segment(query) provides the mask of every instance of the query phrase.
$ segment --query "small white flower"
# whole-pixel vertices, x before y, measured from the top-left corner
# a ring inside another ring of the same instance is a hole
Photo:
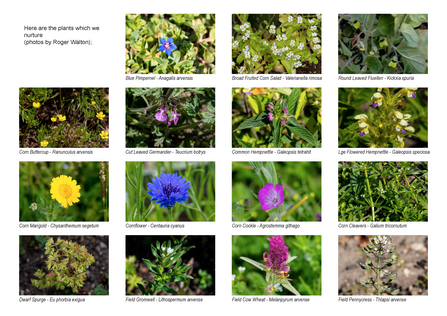
[[[316,37],[319,35],[317,33],[313,32],[312,33],[312,37]]]
[[[233,66],[235,66],[235,62],[233,60],[232,65]]]
[[[314,49],[319,49],[322,47],[318,44],[316,45],[314,45]]]
[[[282,35],[280,34],[278,35],[277,35],[276,39],[277,41],[281,41],[282,39]]]
[[[232,281],[234,281],[236,276],[236,275],[233,274],[232,277]]]
[[[298,60],[302,57],[299,55],[294,55],[293,58],[296,62]]]
[[[314,37],[313,40],[314,43],[319,43],[320,41],[321,40],[317,37]]]
[[[298,47],[299,50],[302,50],[304,47],[304,43],[301,42]]]
[[[315,22],[312,18],[311,20],[310,18],[309,23],[311,23],[311,24]]]
[[[168,247],[167,252],[169,254],[170,254],[175,250],[173,249]]]
[[[237,268],[239,269],[238,270],[241,272],[245,271],[246,269],[246,268],[241,266]]]
[[[273,24],[271,25],[270,26],[269,31],[271,34],[275,34],[276,30],[276,26]]]
[[[322,14],[317,14],[317,19],[321,19],[322,18]]]
[[[258,55],[254,55],[252,60],[255,62],[257,62],[259,58]]]
[[[245,53],[248,52],[249,48],[249,46],[245,46],[243,50],[241,50]]]
[[[295,40],[293,40],[290,42],[290,45],[292,48],[295,44]]]
[[[251,58],[251,56],[250,52],[246,52],[245,54],[245,58],[247,59]]]
[[[297,21],[298,23],[302,23],[302,17],[300,16],[298,16]]]
[[[294,67],[297,68],[302,66],[302,63],[299,61],[298,61],[294,63]]]
[[[233,48],[235,48],[240,44],[238,43],[240,42],[236,41],[234,42],[233,43]]]
[[[242,40],[245,41],[248,39],[247,37],[243,36],[242,35]]]
[[[268,42],[266,40],[265,42],[264,40],[263,45],[268,46],[269,46]]]
[[[292,22],[293,21],[293,17],[291,16],[288,17],[288,22]]]
[[[243,65],[242,67],[240,67],[238,71],[240,75],[241,74],[244,72],[245,68]]]
[[[318,26],[312,26],[310,27],[311,31],[316,31],[317,27]]]

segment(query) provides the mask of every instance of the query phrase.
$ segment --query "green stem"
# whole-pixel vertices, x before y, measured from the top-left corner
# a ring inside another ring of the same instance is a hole
[[[173,216],[173,212],[172,207],[167,207],[167,209],[169,221],[173,222],[174,220]]]
[[[168,128],[165,130],[170,131],[176,131],[185,129],[192,128],[196,126],[197,126],[203,122],[201,121],[199,121],[188,125],[184,125],[176,127]]]
[[[408,187],[410,190],[413,196],[416,201],[416,203],[419,203],[417,197],[416,197],[412,188],[407,178],[405,173],[404,172],[404,176],[407,183]]]
[[[371,191],[368,177],[367,172],[366,166],[365,168],[364,166],[365,175],[367,183],[367,185],[370,197],[371,205],[372,208],[373,222],[375,221],[374,206],[374,201],[373,203],[372,195]]]

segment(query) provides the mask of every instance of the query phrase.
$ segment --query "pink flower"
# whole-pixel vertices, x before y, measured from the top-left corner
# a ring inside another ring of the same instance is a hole
[[[259,192],[259,201],[264,211],[267,211],[280,205],[284,202],[284,190],[282,186],[283,185],[277,184],[275,187],[272,183],[267,183]]]
[[[165,122],[167,119],[166,108],[162,107],[164,108],[160,108],[158,113],[156,113],[155,117],[158,121]]]
[[[269,102],[267,109],[270,111],[272,111],[274,109],[273,104],[272,102]]]
[[[176,125],[179,119],[179,115],[180,116],[176,111],[176,110],[172,111],[171,110],[172,119],[175,125]]]
[[[277,275],[285,278],[289,276],[288,272],[289,272],[291,267],[287,266],[287,261],[289,257],[288,248],[285,244],[282,236],[272,236],[272,238],[266,238],[269,240],[270,244],[269,252],[263,253],[264,264],[265,268],[272,271]]]
[[[273,122],[274,117],[273,113],[270,113],[269,112],[268,117],[271,123],[272,122]]]

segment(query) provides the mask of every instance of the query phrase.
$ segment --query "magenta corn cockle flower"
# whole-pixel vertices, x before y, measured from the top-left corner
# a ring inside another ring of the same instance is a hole
[[[288,109],[287,108],[283,108],[283,111],[285,115],[288,115]]]
[[[270,113],[269,112],[268,117],[271,123],[272,122],[273,122],[274,117],[273,113]]]
[[[167,120],[166,107],[165,109],[164,107],[159,109],[159,112],[156,113],[155,117],[158,121],[165,122]]]
[[[278,184],[275,187],[272,183],[267,183],[259,192],[259,201],[264,211],[267,211],[280,205],[284,202],[284,190],[282,185]]]
[[[285,244],[282,235],[276,237],[272,235],[272,238],[267,238],[270,243],[269,253],[265,252],[263,255],[263,259],[265,268],[273,272],[277,275],[281,277],[287,278],[289,276],[288,271],[289,273],[291,267],[287,266],[287,261],[289,257],[288,248]]]
[[[274,109],[273,104],[272,102],[269,102],[267,109],[270,111],[272,111]]]
[[[172,111],[171,110],[172,119],[175,125],[176,125],[179,119],[179,115],[180,116],[176,111],[176,110]]]

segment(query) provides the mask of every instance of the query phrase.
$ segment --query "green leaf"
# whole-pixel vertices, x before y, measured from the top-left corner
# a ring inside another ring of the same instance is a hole
[[[298,296],[300,296],[300,293],[291,285],[289,281],[287,281],[281,284],[284,288],[286,288],[287,289],[294,294]]]
[[[299,88],[295,88],[291,91],[293,92],[288,96],[287,103],[289,115],[295,115],[297,109],[298,101],[300,98],[301,94],[301,90]]]
[[[143,295],[150,296],[149,291],[148,293],[142,284],[137,284],[138,288],[139,288]]]
[[[347,56],[348,58],[352,56],[352,53],[344,43],[341,40],[339,41],[341,46],[342,51],[341,51],[343,55]]]
[[[378,31],[383,35],[393,36],[394,34],[394,22],[395,18],[390,14],[383,14],[379,17],[378,22]]]
[[[360,265],[362,269],[369,270],[370,268],[370,267],[362,263],[359,263],[359,265]]]
[[[285,68],[288,74],[293,74],[293,63],[290,59],[290,61],[284,58],[284,59],[281,60],[281,62]]]
[[[293,126],[287,125],[287,129],[294,134],[305,141],[314,146],[316,147],[320,146],[318,144],[313,137],[313,136],[306,128],[299,124],[299,122],[293,117],[289,117],[289,122],[295,126]]]
[[[266,112],[262,112],[262,113],[257,116],[256,116],[244,121],[244,122],[240,124],[238,128],[234,130],[234,132],[240,130],[255,127],[263,127],[268,124],[269,124],[268,116]]]
[[[408,24],[404,23],[402,23],[400,30],[406,40],[406,46],[409,47],[417,47],[418,45],[418,36],[416,32],[413,27]]]
[[[396,49],[401,55],[401,59],[405,67],[404,71],[407,73],[421,74],[425,72],[427,65],[425,60],[421,54],[418,49],[404,46],[402,47],[397,47]]]
[[[171,56],[173,60],[173,63],[176,64],[179,62],[181,55],[180,51],[174,51]]]
[[[398,294],[400,290],[398,289],[395,290],[389,294],[393,295],[397,295]]]
[[[281,146],[281,134],[282,128],[280,119],[276,118],[275,118],[273,122],[273,143],[275,148],[280,148]]]
[[[176,291],[165,284],[160,287],[161,290],[166,292],[169,293],[174,294],[178,294],[178,292],[176,292]]]
[[[249,258],[245,257],[239,257],[243,260],[249,263],[263,271],[265,271],[264,265],[261,263],[255,261]]]
[[[379,59],[380,58],[378,58],[374,56],[368,56],[365,60],[365,62],[368,66],[369,69],[374,72],[378,72],[382,67],[382,65]]]

